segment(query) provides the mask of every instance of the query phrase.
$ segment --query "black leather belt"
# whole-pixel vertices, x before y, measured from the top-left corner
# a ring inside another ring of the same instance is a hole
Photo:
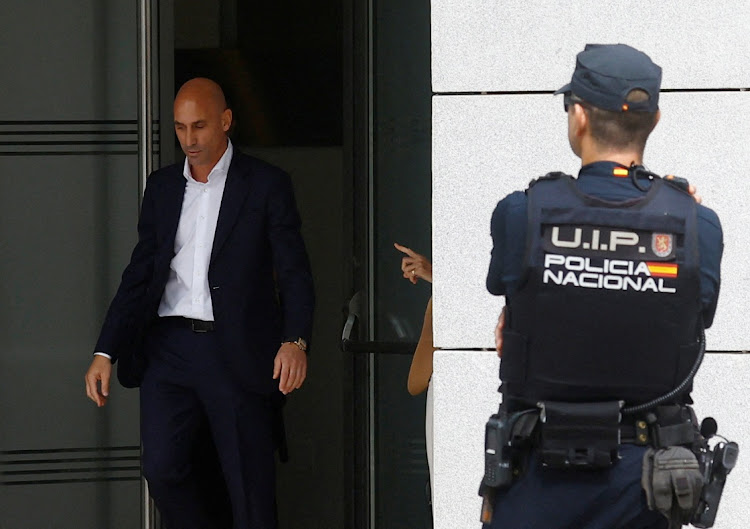
[[[184,327],[190,328],[193,332],[202,333],[214,331],[215,327],[213,321],[207,321],[176,316],[162,317],[162,320]]]

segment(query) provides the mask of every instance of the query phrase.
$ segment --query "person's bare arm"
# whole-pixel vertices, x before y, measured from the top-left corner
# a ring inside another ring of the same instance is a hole
[[[427,389],[433,369],[433,354],[435,350],[433,340],[432,309],[432,298],[430,298],[426,308],[422,330],[418,344],[413,357],[408,377],[407,386],[408,390],[411,395],[418,395]]]

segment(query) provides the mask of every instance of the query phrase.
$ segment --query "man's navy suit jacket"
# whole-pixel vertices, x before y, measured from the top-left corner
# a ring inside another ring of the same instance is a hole
[[[300,222],[290,177],[285,172],[258,159],[242,154],[235,149],[229,168],[218,219],[208,273],[208,279],[215,321],[215,330],[228,371],[248,390],[266,395],[278,388],[278,381],[272,380],[273,361],[283,339],[301,337],[309,341],[311,335],[314,295],[310,266],[300,231]],[[106,316],[95,350],[109,354],[118,363],[118,376],[123,386],[139,386],[149,357],[149,328],[158,320],[157,312],[169,275],[186,182],[181,163],[155,171],[148,178],[138,225],[138,241]]]

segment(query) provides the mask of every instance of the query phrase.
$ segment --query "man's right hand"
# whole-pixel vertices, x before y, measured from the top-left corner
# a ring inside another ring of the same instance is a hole
[[[109,393],[112,370],[112,363],[110,359],[104,356],[99,355],[95,355],[93,360],[85,376],[86,388],[87,396],[100,407],[106,404]]]

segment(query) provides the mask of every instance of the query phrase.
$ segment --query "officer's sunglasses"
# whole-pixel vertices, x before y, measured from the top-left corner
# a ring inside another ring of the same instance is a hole
[[[585,108],[589,108],[588,104],[583,100],[576,96],[570,92],[564,94],[563,100],[564,108],[565,113],[568,113],[569,107],[574,104],[579,104]]]

